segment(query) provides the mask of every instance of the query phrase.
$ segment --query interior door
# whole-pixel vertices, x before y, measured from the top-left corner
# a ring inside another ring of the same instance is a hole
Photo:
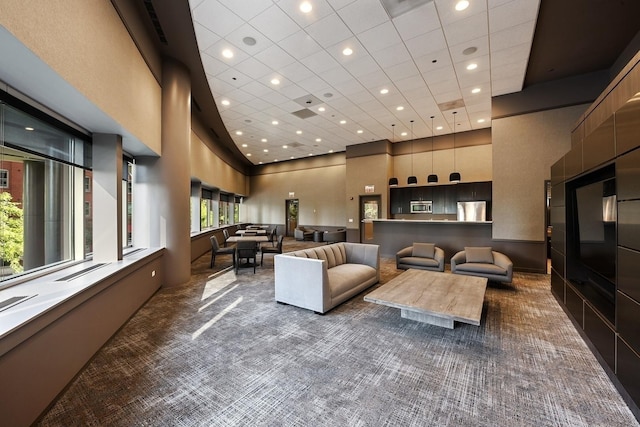
[[[285,235],[288,237],[294,237],[294,231],[298,224],[299,206],[299,199],[287,199],[285,204],[285,208],[286,228]]]
[[[371,196],[360,196],[360,243],[366,243],[374,239],[373,230],[373,220],[381,218],[381,195],[373,195]]]

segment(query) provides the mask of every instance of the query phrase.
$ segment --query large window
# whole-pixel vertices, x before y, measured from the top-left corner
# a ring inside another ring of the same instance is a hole
[[[210,190],[206,189],[202,189],[201,193],[200,206],[200,229],[203,230],[208,228],[217,227],[216,218],[216,207],[215,203],[213,199],[214,193]]]
[[[5,281],[20,274],[54,264],[74,259],[82,259],[91,249],[91,234],[90,219],[85,214],[92,207],[91,188],[85,187],[86,178],[90,180],[91,152],[89,142],[73,131],[0,91],[0,169],[7,171],[6,186],[0,186],[0,281]]]
[[[0,169],[0,188],[8,188],[9,186],[9,171],[5,169]]]

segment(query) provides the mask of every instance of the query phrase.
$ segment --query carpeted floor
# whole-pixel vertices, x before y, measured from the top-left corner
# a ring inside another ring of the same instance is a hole
[[[490,285],[487,290],[481,327],[459,324],[451,330],[402,319],[397,309],[364,302],[361,294],[324,315],[274,302],[273,256],[268,256],[255,275],[250,268],[241,270],[237,276],[230,270],[231,256],[219,256],[215,270],[208,269],[208,254],[193,263],[191,281],[184,286],[160,290],[96,356],[38,424],[45,426],[475,426],[639,426],[637,421],[549,291],[549,276],[515,273],[513,285]],[[400,273],[391,259],[382,259],[382,284]],[[285,251],[318,244],[285,240]]]

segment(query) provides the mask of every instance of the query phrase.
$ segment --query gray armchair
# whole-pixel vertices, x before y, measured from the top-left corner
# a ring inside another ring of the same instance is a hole
[[[409,268],[444,272],[445,260],[444,251],[432,243],[414,243],[413,245],[402,249],[396,253],[396,263],[397,269],[411,269]]]
[[[346,229],[337,229],[339,230],[331,231],[325,231],[323,234],[323,241],[329,243],[342,242],[346,241]]]
[[[506,283],[512,282],[513,263],[506,255],[496,251],[492,251],[490,247],[465,247],[465,250],[456,253],[451,259],[451,271],[455,274],[468,275],[484,277],[491,281]]]
[[[300,226],[299,226],[294,229],[294,236],[296,240],[313,240],[313,235],[316,230],[311,228]]]

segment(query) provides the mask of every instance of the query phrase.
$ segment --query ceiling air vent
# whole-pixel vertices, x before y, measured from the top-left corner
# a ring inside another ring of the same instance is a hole
[[[465,106],[464,102],[461,98],[457,100],[450,101],[439,104],[438,105],[440,111],[447,111],[453,109],[464,108]]]
[[[306,119],[317,115],[316,113],[310,110],[305,108],[305,109],[300,110],[290,113],[297,117],[302,119]]]
[[[162,28],[154,7],[151,0],[144,0],[144,4],[147,12],[151,20],[153,26],[161,42],[166,45],[168,42],[165,36],[164,32]]]
[[[432,1],[433,0],[382,0],[383,6],[391,18],[395,18],[416,8]]]

